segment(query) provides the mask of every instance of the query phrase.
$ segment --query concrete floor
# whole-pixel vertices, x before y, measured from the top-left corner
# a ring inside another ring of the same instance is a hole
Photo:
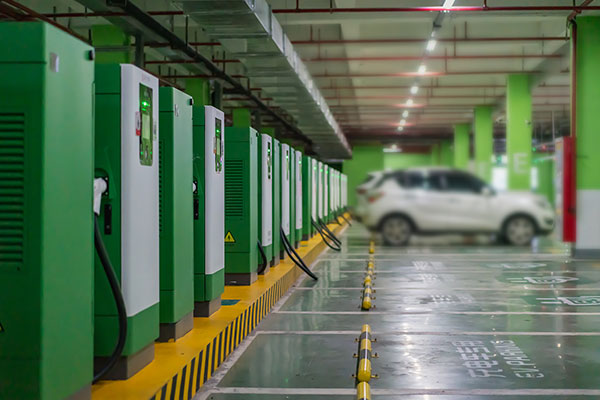
[[[343,234],[343,253],[328,251],[313,266],[319,281],[302,278],[278,304],[272,312],[229,358],[196,398],[220,400],[281,400],[351,399],[356,397],[354,382],[356,339],[363,323],[370,324],[377,339],[373,351],[380,355],[373,359],[373,371],[380,377],[371,381],[372,399],[444,400],[549,399],[599,399],[600,393],[600,261],[570,261],[567,248],[544,238],[530,248],[515,248],[496,246],[481,238],[466,241],[455,237],[420,239],[408,248],[375,247],[376,309],[360,312],[361,287],[368,256],[369,234],[356,224]]]

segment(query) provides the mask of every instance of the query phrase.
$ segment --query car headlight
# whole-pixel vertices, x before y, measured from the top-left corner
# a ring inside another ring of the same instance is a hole
[[[540,199],[536,200],[536,205],[541,208],[544,209],[550,210],[551,208],[551,206],[549,202],[545,199]]]

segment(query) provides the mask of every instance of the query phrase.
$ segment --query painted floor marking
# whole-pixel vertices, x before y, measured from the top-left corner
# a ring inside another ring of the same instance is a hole
[[[506,331],[409,331],[405,330],[383,331],[378,331],[374,330],[373,335],[400,335],[423,336],[437,336],[441,335],[448,336],[503,336],[507,335],[522,336],[600,336],[600,332],[557,332],[553,331],[541,332],[515,331],[514,332]],[[273,330],[269,331],[258,331],[257,334],[264,335],[356,335],[361,333],[357,331],[298,331]]]
[[[391,315],[408,315],[431,314],[467,315],[552,315],[556,316],[563,315],[600,316],[600,312],[532,312],[524,311],[520,312],[500,311],[427,311],[370,311],[366,312],[362,311],[286,311],[278,311],[277,314],[292,314],[325,315]]]
[[[596,396],[600,395],[600,389],[379,389],[371,387],[371,395],[378,396],[429,395],[461,395],[465,396],[472,395],[532,396],[573,396],[577,395],[590,396]],[[264,388],[242,387],[220,387],[212,389],[212,393],[228,394],[289,395],[318,395],[322,396],[331,395],[356,395],[356,389],[336,388]]]

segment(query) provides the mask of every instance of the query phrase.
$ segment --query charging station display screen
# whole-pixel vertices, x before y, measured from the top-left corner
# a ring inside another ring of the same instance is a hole
[[[216,117],[215,122],[215,130],[214,147],[213,151],[215,156],[215,171],[219,174],[222,170],[222,164],[223,166],[222,159],[223,155],[222,146],[222,121]]]
[[[271,143],[270,140],[267,144],[267,172],[268,178],[270,181],[271,177],[272,160],[271,151]]]
[[[140,83],[139,100],[139,111],[140,117],[138,122],[139,140],[139,153],[140,163],[143,165],[150,166],[152,165],[153,145],[153,104],[152,106],[153,93],[152,89]]]

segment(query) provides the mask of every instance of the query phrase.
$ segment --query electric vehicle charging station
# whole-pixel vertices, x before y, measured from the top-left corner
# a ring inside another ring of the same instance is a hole
[[[295,230],[296,248],[298,248],[303,235],[302,236],[303,220],[303,178],[302,180],[303,168],[302,155],[301,151],[296,150],[295,153],[296,158],[295,167],[295,179],[296,179],[294,187],[295,187]]]
[[[266,267],[262,270],[262,274],[266,274],[273,261],[273,212],[272,208],[273,204],[273,158],[272,139],[270,135],[266,134],[261,134],[258,143],[258,177],[259,181],[258,190],[258,200],[257,204],[259,228],[258,236],[267,261]],[[258,256],[258,262],[262,264],[262,257]]]
[[[323,182],[324,168],[322,162],[319,161],[317,165],[318,167],[317,173],[318,179],[318,199],[317,216],[318,218],[314,221],[318,222],[318,220],[323,218],[324,213],[323,212],[324,206],[323,208],[324,192],[324,180]]]
[[[127,315],[127,337],[121,357],[107,378],[112,379],[128,379],[154,359],[154,341],[159,335],[159,130],[158,79],[137,67],[129,64],[96,65],[95,84],[96,88],[95,105],[95,175],[107,181],[108,189],[103,195],[98,219],[102,224],[102,237],[120,283]],[[94,335],[96,364],[105,364],[107,358],[112,352],[118,337],[117,310],[99,258],[96,257],[95,291],[94,295],[95,329]]]
[[[311,193],[311,229],[312,235],[316,234],[316,229],[313,222],[317,221],[318,212],[319,196],[319,181],[318,162],[315,158],[311,158]]]
[[[329,190],[330,186],[329,177],[330,175],[329,170],[329,166],[324,164],[323,169],[323,199],[324,197],[323,204],[323,222],[326,224],[330,222],[330,201]]]
[[[291,217],[290,214],[290,191],[291,175],[290,146],[282,143],[281,146],[281,227],[288,240],[290,240],[291,231],[290,222]],[[281,247],[280,254],[280,259],[284,259],[284,249]]]
[[[0,399],[36,399],[90,398],[93,362],[93,262],[94,252],[92,199],[93,193],[93,115],[94,49],[83,42],[48,24],[37,22],[2,22],[0,26],[0,37],[5,38],[0,45],[0,260]],[[51,101],[60,96],[61,101]]]
[[[193,208],[192,212],[194,224],[194,260],[194,317],[208,317],[220,308],[225,279],[225,246],[223,240],[225,233],[225,155],[224,112],[212,106],[195,106],[193,110],[193,175],[192,179],[193,201]]]
[[[302,236],[302,240],[309,240],[312,236],[312,226],[311,222],[312,212],[312,201],[314,196],[313,179],[313,163],[311,157],[304,155],[302,157]]]
[[[280,142],[276,139],[272,137],[273,161],[273,165],[272,170],[273,174],[272,181],[272,253],[272,261],[271,266],[275,266],[279,264],[281,256],[281,243],[280,230],[282,225],[281,220],[281,178],[282,172],[281,167],[282,163]]]
[[[227,151],[225,155],[225,245],[225,284],[230,285],[249,285],[257,280],[258,258],[258,232],[256,228],[258,224],[257,167],[257,144],[259,136],[256,130],[250,127],[227,127],[225,133],[227,144]]]
[[[296,153],[293,147],[289,146],[289,175],[290,173],[289,183],[289,235],[288,239],[293,248],[297,248],[298,246],[296,236],[296,205],[296,195],[295,197],[296,189]]]
[[[166,341],[179,338],[191,330],[193,326],[194,288],[193,276],[194,272],[193,262],[194,250],[193,234],[194,226],[192,215],[193,194],[190,185],[192,178],[193,149],[192,118],[193,101],[190,96],[172,87],[161,87],[159,91],[159,104],[160,116],[159,125],[161,136],[158,142],[159,152],[159,209],[160,249],[160,329],[158,341]]]

